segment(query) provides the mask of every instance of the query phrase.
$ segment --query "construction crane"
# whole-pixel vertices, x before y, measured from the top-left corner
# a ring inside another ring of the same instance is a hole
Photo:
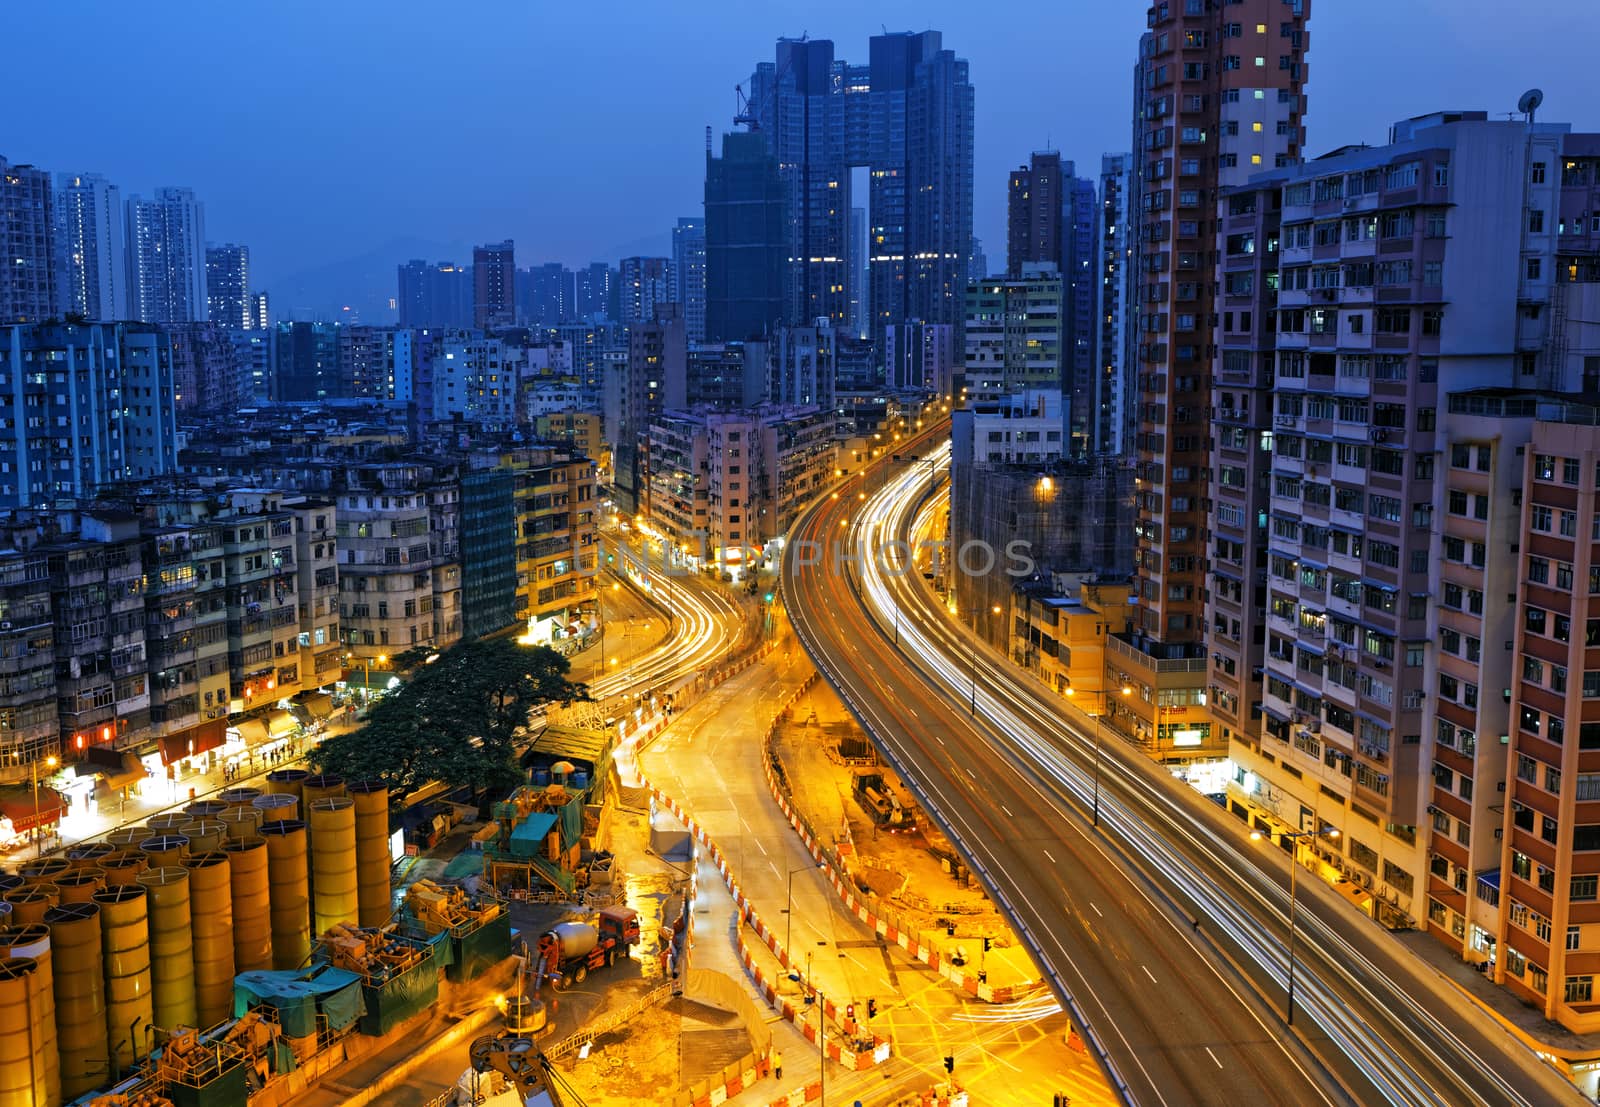
[[[742,84],[736,84],[736,112],[732,122],[736,126],[744,126],[752,133],[760,130],[759,113],[755,102],[744,95]],[[786,74],[789,68],[787,59],[782,67],[775,70],[769,97],[776,91],[776,87]],[[808,32],[803,32],[799,38],[792,41],[805,42],[808,38]]]

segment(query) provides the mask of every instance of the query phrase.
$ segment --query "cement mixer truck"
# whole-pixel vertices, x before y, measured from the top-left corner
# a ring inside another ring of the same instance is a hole
[[[640,937],[638,913],[631,908],[612,906],[600,909],[594,923],[563,922],[538,938],[536,981],[550,980],[557,989],[584,982],[589,972],[612,964],[620,957],[626,957],[630,948]]]

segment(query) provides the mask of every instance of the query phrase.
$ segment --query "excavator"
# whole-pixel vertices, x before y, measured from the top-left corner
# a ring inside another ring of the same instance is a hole
[[[480,1086],[464,1089],[480,1107],[577,1107],[577,1099],[561,1094],[557,1085],[564,1083],[533,1040],[502,1030],[498,1034],[477,1038],[470,1047],[471,1075],[503,1078],[509,1086],[502,1092],[485,1096],[486,1089]]]

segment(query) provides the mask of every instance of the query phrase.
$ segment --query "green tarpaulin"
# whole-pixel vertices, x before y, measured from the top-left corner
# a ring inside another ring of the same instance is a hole
[[[543,842],[555,824],[557,816],[554,812],[541,811],[531,813],[518,824],[512,832],[510,845],[512,855],[520,857],[543,856]]]
[[[430,952],[417,966],[390,979],[380,986],[363,985],[366,1010],[361,1018],[360,1027],[363,1034],[379,1037],[412,1016],[425,1010],[435,1002],[438,992],[438,967]]]
[[[311,974],[282,971],[255,971],[238,974],[235,979],[234,1016],[241,1017],[253,1006],[264,1004],[275,1008],[285,1036],[293,1038],[305,1037],[317,1031],[316,1015],[321,1012],[331,1030],[340,1030],[360,1018],[364,1010],[360,977],[348,971],[325,967]]]

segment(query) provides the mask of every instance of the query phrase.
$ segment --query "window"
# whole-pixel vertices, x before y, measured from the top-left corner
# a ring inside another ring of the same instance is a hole
[[[1567,976],[1565,983],[1564,992],[1564,1001],[1569,1004],[1591,1002],[1593,994],[1593,976],[1589,975]]]

